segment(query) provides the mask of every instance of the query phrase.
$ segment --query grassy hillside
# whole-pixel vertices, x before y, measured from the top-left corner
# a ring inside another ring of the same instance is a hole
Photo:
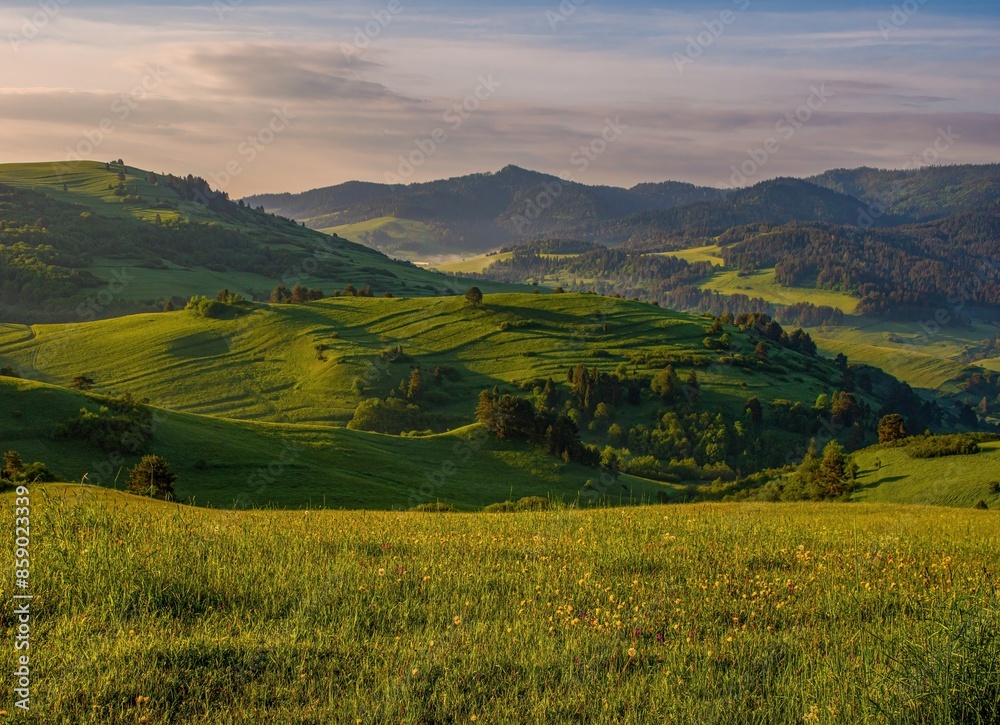
[[[455,262],[448,262],[434,266],[440,271],[453,274],[482,273],[489,265],[495,261],[508,259],[514,254],[508,251],[507,253],[489,254],[474,256]]]
[[[23,376],[63,386],[79,374],[92,374],[99,391],[111,393],[129,392],[171,409],[210,415],[282,422],[346,423],[363,395],[388,392],[410,373],[411,363],[381,364],[378,352],[397,343],[427,372],[441,364],[457,368],[458,378],[443,387],[450,399],[439,410],[463,416],[469,423],[479,390],[551,377],[564,385],[568,368],[581,363],[611,371],[621,364],[649,375],[661,368],[656,362],[630,362],[641,350],[713,360],[717,357],[701,344],[712,321],[639,303],[587,295],[487,295],[483,309],[468,309],[462,298],[418,299],[337,298],[302,305],[262,306],[229,320],[205,319],[184,311],[133,316],[74,325],[0,326],[0,363],[13,365]],[[804,360],[793,352],[774,350],[774,362],[788,364],[790,375],[772,376],[751,374],[717,364],[700,371],[705,406],[737,412],[751,394],[812,402],[840,376],[828,362]],[[754,348],[745,335],[732,330],[736,350],[750,351]],[[315,344],[326,345],[325,360],[318,360]]]
[[[318,228],[321,232],[350,239],[394,257],[414,261],[425,261],[429,258],[448,254],[454,251],[438,240],[434,228],[420,222],[386,216],[355,223],[319,228],[316,220],[308,219],[304,220],[309,227]]]
[[[214,294],[224,287],[264,300],[277,283],[324,289],[328,294],[349,284],[359,289],[369,285],[375,294],[425,296],[465,289],[472,283],[394,260],[367,247],[307,229],[289,220],[234,203],[199,179],[158,174],[123,165],[94,162],[72,162],[49,164],[0,164],[0,249],[0,308],[8,319],[83,320],[161,307],[165,299]],[[517,289],[484,281],[485,290]]]
[[[903,448],[870,448],[856,454],[856,461],[860,468],[860,489],[853,494],[852,499],[871,503],[882,502],[939,505],[969,508],[984,500],[990,508],[1000,508],[1000,491],[993,488],[1000,483],[1000,442],[980,443],[981,452],[974,454],[922,459],[910,457]]]
[[[738,293],[761,298],[769,302],[780,305],[791,305],[806,302],[819,306],[828,306],[850,314],[858,304],[858,298],[842,292],[803,287],[790,287],[779,284],[775,279],[774,269],[756,271],[751,273],[742,273],[738,270],[723,269],[700,282],[701,289],[714,290],[724,294]]]
[[[599,478],[599,472],[576,464],[568,465],[538,449],[517,443],[501,444],[484,435],[477,426],[464,427],[446,434],[414,438],[390,436],[331,427],[239,421],[155,409],[149,450],[167,458],[178,477],[176,489],[179,499],[216,507],[241,507],[275,505],[282,507],[322,506],[355,509],[406,509],[424,503],[443,501],[464,509],[476,509],[495,502],[533,495],[563,500],[598,500],[584,487],[589,479]],[[56,427],[84,407],[96,412],[103,400],[41,383],[0,378],[0,439],[5,447],[18,450],[26,461],[42,460],[63,480],[87,480],[123,490],[129,470],[140,456],[104,452],[89,443],[55,437]],[[613,503],[676,498],[678,488],[624,475],[603,497]]]
[[[852,359],[879,367],[917,387],[954,393],[954,384],[970,366],[960,360],[966,347],[999,334],[997,324],[977,320],[966,326],[949,326],[935,330],[930,326],[902,322],[876,321],[853,316],[845,318],[845,325],[815,329],[811,331],[820,349],[832,354],[842,352]],[[986,366],[990,361],[976,361],[977,366]]]
[[[675,257],[689,262],[708,262],[714,265],[724,265],[724,261],[720,255],[722,250],[718,244],[712,244],[699,247],[693,247],[680,250],[661,252],[659,254]]]
[[[293,505],[324,499],[333,506],[389,508],[406,504],[412,492],[459,454],[475,463],[421,496],[469,508],[532,494],[567,498],[595,492],[625,501],[691,497],[700,483],[733,478],[801,459],[810,437],[833,431],[844,442],[872,440],[877,413],[887,402],[892,382],[873,369],[867,391],[858,390],[851,420],[832,424],[828,409],[812,407],[821,394],[830,397],[841,387],[843,374],[832,362],[773,343],[762,343],[767,358],[759,358],[757,331],[712,327],[714,321],[631,301],[579,294],[487,295],[481,308],[467,307],[464,298],[402,299],[343,297],[296,305],[239,305],[212,319],[188,310],[70,324],[0,326],[0,361],[26,380],[0,378],[0,435],[27,460],[44,461],[64,479],[111,483],[138,458],[137,450],[110,465],[98,439],[86,444],[54,437],[55,431],[84,405],[94,412],[108,400],[86,400],[66,388],[81,376],[91,379],[93,395],[132,395],[159,410],[153,437],[142,448],[166,457],[180,474],[179,494],[225,507],[241,499],[255,472],[289,455],[282,441],[301,442],[292,466],[282,467],[264,496],[248,500]],[[511,441],[480,443],[487,456],[472,456],[462,446],[472,435],[480,393],[496,389],[569,423],[574,437],[604,461],[604,469],[562,462],[588,459]],[[747,404],[758,398],[759,421],[748,419]],[[406,411],[388,412],[392,402]]]
[[[31,620],[32,711],[17,722],[191,724],[286,722],[610,723],[996,722],[998,709],[1000,519],[998,512],[887,505],[712,505],[522,514],[400,514],[373,512],[227,512],[194,510],[73,487],[44,486],[31,490],[31,591],[42,612]],[[16,651],[6,646],[0,655],[0,677],[9,689]],[[5,495],[0,533],[11,541],[14,500]]]

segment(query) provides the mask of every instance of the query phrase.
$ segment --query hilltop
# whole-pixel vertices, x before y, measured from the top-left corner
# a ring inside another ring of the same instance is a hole
[[[373,294],[424,296],[463,290],[462,281],[391,259],[374,250],[335,236],[321,234],[291,221],[233,201],[200,179],[153,173],[122,164],[94,162],[0,165],[0,307],[7,319],[84,320],[161,307],[168,300],[181,304],[191,295],[212,295],[224,287],[250,298],[266,299],[277,283],[290,287],[297,284],[332,292],[350,285],[355,289],[370,288]],[[511,289],[486,283],[485,289]]]

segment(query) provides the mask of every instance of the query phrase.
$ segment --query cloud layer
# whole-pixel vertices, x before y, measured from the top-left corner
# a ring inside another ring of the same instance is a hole
[[[903,168],[932,144],[943,129],[957,139],[936,160],[941,163],[1000,161],[1000,19],[973,5],[951,15],[934,14],[929,3],[910,15],[857,3],[840,11],[802,12],[740,0],[719,1],[717,8],[581,1],[534,5],[495,3],[488,8],[410,0],[282,5],[220,0],[199,5],[164,2],[117,4],[4,7],[0,14],[6,40],[0,72],[0,161],[54,160],[76,154],[99,159],[123,157],[136,166],[213,178],[235,196],[265,191],[299,190],[355,179],[420,181],[491,169],[512,163],[552,173],[571,171],[578,181],[624,185],[670,179],[729,186],[735,169],[757,167],[746,181],[860,164]],[[607,122],[616,120],[626,129],[612,143],[600,141]]]

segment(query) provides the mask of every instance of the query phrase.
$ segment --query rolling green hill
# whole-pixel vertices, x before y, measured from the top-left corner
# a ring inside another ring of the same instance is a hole
[[[708,364],[719,356],[702,346],[710,320],[638,303],[587,295],[487,295],[483,309],[468,309],[461,298],[420,299],[336,298],[300,305],[258,306],[230,319],[207,319],[185,311],[137,315],[84,324],[0,326],[0,362],[12,365],[22,376],[57,385],[67,385],[78,374],[92,375],[99,391],[116,394],[129,392],[171,409],[207,415],[278,422],[346,424],[362,397],[388,394],[418,364],[428,376],[436,366],[451,366],[458,374],[440,387],[446,399],[434,410],[469,424],[478,391],[498,385],[512,387],[549,377],[564,385],[568,368],[581,364],[610,371],[623,364],[641,374],[655,373],[664,355],[691,356]],[[839,377],[829,361],[807,359],[790,351],[774,349],[774,362],[790,367],[778,376],[751,374],[721,364],[699,369],[705,405],[737,413],[751,394],[812,402]],[[412,360],[389,364],[379,358],[381,351],[399,344]],[[752,351],[749,337],[732,329],[734,351]],[[315,345],[326,346],[320,361]]]
[[[875,446],[858,452],[855,457],[860,469],[859,477],[860,487],[852,496],[852,500],[870,503],[897,503],[948,506],[970,508],[983,500],[991,510],[1000,506],[1000,442],[980,443],[980,453],[968,455],[955,455],[937,458],[913,458],[902,448],[886,448]]]
[[[225,194],[211,190],[202,179],[158,174],[115,163],[73,162],[65,163],[0,165],[0,309],[7,319],[84,320],[161,307],[166,299],[215,294],[222,287],[264,300],[277,283],[299,284],[332,292],[349,284],[358,289],[369,286],[374,294],[425,296],[466,289],[468,282],[390,259],[367,247],[307,229],[291,221],[229,201]],[[482,286],[489,291],[514,288],[487,283]]]
[[[593,478],[603,496],[664,500],[693,495],[684,486],[782,464],[804,452],[809,437],[823,430],[824,413],[811,408],[818,396],[836,393],[843,374],[830,361],[768,342],[766,363],[757,359],[758,331],[727,327],[725,355],[705,344],[720,337],[711,320],[624,300],[572,294],[488,294],[481,308],[470,308],[462,298],[335,298],[298,305],[236,305],[218,318],[205,318],[191,310],[130,316],[87,323],[0,326],[0,361],[25,379],[0,378],[0,438],[31,460],[45,461],[64,479],[111,483],[138,453],[122,454],[110,468],[97,443],[54,435],[84,405],[95,412],[102,403],[65,388],[81,375],[93,380],[92,394],[136,396],[160,412],[145,450],[165,455],[181,474],[180,493],[223,506],[241,499],[254,472],[281,458],[289,441],[302,446],[265,495],[251,501],[295,505],[324,498],[329,505],[386,508],[405,504],[413,490],[461,454],[481,391],[493,389],[549,405],[574,421],[584,444],[595,446],[624,473],[620,479],[514,441],[489,441],[464,473],[448,473],[448,485],[431,487],[432,497],[467,508],[528,494],[573,497]],[[832,426],[844,440],[859,434],[871,438],[876,413],[886,402],[892,380],[871,369],[869,392],[858,391],[857,428]],[[380,431],[357,418],[363,406],[396,397],[416,416],[393,436],[344,429],[345,424]],[[651,380],[676,365],[676,398],[661,398]],[[752,397],[762,402],[765,427],[749,422],[745,408]],[[423,381],[418,394],[411,391],[415,374]]]
[[[445,501],[463,509],[474,509],[512,497],[543,496],[571,502],[586,494],[585,483],[600,473],[578,464],[566,464],[524,443],[502,444],[483,435],[477,426],[462,427],[446,434],[409,438],[320,426],[239,421],[156,409],[152,410],[154,432],[148,449],[167,458],[178,477],[176,489],[180,499],[217,507],[277,506],[295,508],[307,506],[358,509],[406,509],[422,503]],[[128,468],[138,460],[138,455],[108,454],[85,442],[54,437],[57,426],[84,407],[96,411],[103,402],[100,398],[36,382],[0,377],[0,439],[5,449],[17,449],[26,461],[44,460],[61,480],[82,480],[124,489]],[[613,489],[602,492],[609,502],[653,501],[680,496],[677,487],[623,475]]]

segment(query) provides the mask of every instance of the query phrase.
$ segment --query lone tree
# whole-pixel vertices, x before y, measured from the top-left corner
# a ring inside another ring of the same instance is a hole
[[[20,455],[17,451],[11,450],[5,453],[3,457],[3,466],[0,470],[0,478],[4,479],[13,480],[18,473],[23,469],[24,465]]]
[[[465,301],[466,305],[475,308],[481,307],[483,300],[483,295],[480,289],[476,286],[472,286],[465,292]]]
[[[169,465],[165,458],[153,454],[143,456],[137,465],[130,470],[127,488],[128,492],[163,500],[173,500],[175,496],[173,484],[176,479],[175,475],[169,471]]]
[[[888,414],[881,418],[878,425],[878,438],[880,444],[893,443],[903,439],[907,436],[907,431],[903,417],[898,414]]]
[[[744,411],[755,425],[761,425],[763,422],[763,408],[758,397],[754,396],[748,399],[744,407]]]

